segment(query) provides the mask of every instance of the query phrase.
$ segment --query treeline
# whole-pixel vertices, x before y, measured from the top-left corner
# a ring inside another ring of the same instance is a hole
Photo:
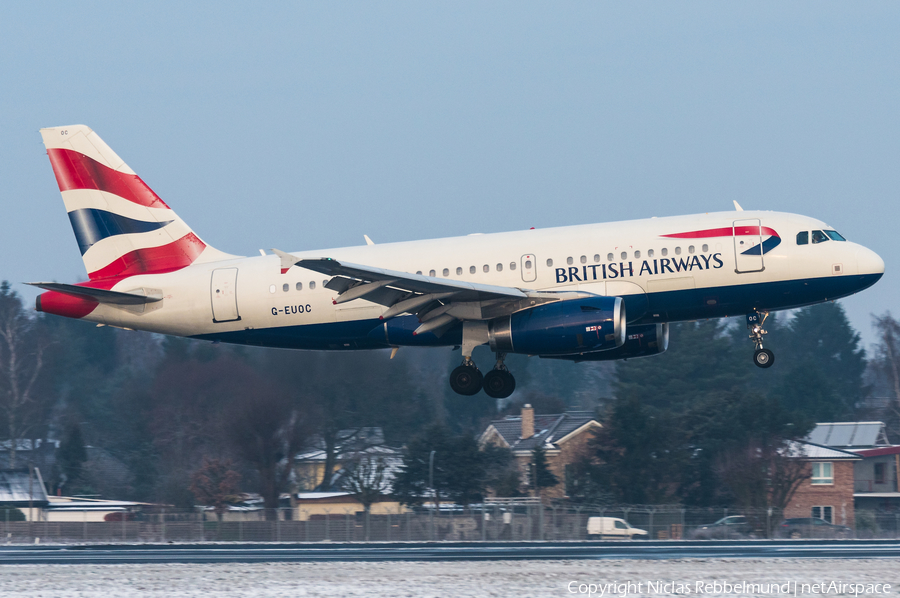
[[[496,401],[485,396],[461,397],[450,392],[446,375],[462,359],[458,350],[402,348],[392,361],[387,351],[336,353],[271,350],[209,343],[114,329],[33,312],[5,282],[0,289],[0,440],[20,440],[6,445],[4,467],[39,460],[51,439],[60,442],[51,471],[43,471],[49,490],[190,506],[196,503],[197,473],[204,461],[231,464],[243,490],[263,493],[269,506],[287,486],[290,457],[317,438],[334,448],[341,430],[363,426],[381,426],[388,444],[427,453],[430,439],[471,438],[498,414]],[[570,363],[513,355],[506,361],[520,385],[507,412],[517,414],[520,403],[530,402],[540,414],[567,409],[596,410],[604,428],[587,458],[563,481],[575,500],[637,503],[674,502],[696,505],[726,504],[739,498],[723,481],[728,476],[722,456],[777,437],[802,437],[815,421],[851,418],[879,405],[872,397],[888,397],[880,409],[897,424],[898,325],[889,315],[875,321],[883,342],[868,360],[838,303],[799,310],[791,319],[769,318],[767,343],[776,351],[776,366],[762,372],[751,364],[752,347],[741,322],[714,321],[673,325],[669,352],[660,356],[617,363]],[[514,488],[505,466],[487,469],[485,484]],[[492,367],[493,357],[484,346],[474,352],[483,371]]]

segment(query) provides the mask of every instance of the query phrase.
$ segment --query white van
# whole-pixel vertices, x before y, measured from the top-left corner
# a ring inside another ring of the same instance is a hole
[[[588,538],[619,538],[623,539],[645,538],[648,536],[648,532],[644,530],[632,527],[624,519],[609,517],[589,517],[587,527]]]

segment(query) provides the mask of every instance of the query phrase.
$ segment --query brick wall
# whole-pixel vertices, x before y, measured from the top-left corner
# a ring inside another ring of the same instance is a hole
[[[785,509],[785,518],[812,517],[812,506],[831,506],[833,510],[833,519],[832,523],[854,527],[854,461],[833,461],[834,483],[829,485],[825,484],[812,484],[811,479],[804,480],[798,488],[791,501]],[[811,475],[812,464],[807,463],[807,474]]]

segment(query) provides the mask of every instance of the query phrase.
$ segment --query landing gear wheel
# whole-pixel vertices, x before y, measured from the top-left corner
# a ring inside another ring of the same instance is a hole
[[[493,369],[484,376],[483,384],[483,388],[486,394],[493,398],[507,398],[514,392],[516,384],[514,378],[508,370]]]
[[[774,363],[775,357],[773,352],[768,349],[757,349],[754,354],[754,362],[758,367],[763,368],[771,367]]]
[[[453,370],[450,375],[450,385],[454,392],[461,395],[470,396],[477,394],[482,388],[483,376],[479,370],[473,365],[461,365]]]

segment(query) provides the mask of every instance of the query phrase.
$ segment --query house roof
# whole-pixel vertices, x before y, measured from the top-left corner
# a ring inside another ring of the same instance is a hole
[[[531,451],[540,445],[546,448],[558,448],[557,443],[571,433],[595,420],[593,412],[587,411],[570,411],[560,414],[534,416],[534,435],[530,438],[524,439],[520,438],[522,429],[522,416],[508,416],[501,420],[492,421],[480,438],[485,439],[492,427],[500,435],[509,447],[515,451]]]
[[[883,422],[874,421],[872,422],[840,422],[818,423],[808,437],[809,442],[821,445],[835,447],[872,448],[878,446],[890,446],[886,436]]]
[[[0,470],[0,504],[26,504],[30,502],[37,506],[45,505],[49,501],[41,477],[37,472],[30,477],[28,469],[8,470]]]
[[[789,441],[787,444],[787,452],[788,456],[809,460],[826,460],[830,461],[841,460],[861,460],[860,456],[852,452],[819,445],[813,443],[801,441]]]

